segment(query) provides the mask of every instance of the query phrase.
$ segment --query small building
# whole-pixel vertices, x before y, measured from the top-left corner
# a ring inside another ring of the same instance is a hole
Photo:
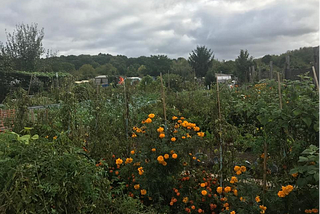
[[[104,75],[99,75],[101,76],[96,76],[94,80],[95,82],[95,84],[100,85],[103,87],[105,87],[109,85],[109,83],[108,76]]]

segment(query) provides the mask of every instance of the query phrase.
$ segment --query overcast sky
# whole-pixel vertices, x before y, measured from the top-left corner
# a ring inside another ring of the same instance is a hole
[[[239,55],[240,49],[247,49],[252,56],[256,58],[269,54],[278,54],[302,47],[319,45],[319,0],[178,0],[90,0],[53,0],[49,1],[41,0],[0,0],[0,40],[5,44],[6,38],[5,31],[12,32],[17,24],[22,23],[26,24],[38,23],[38,27],[44,28],[45,36],[43,42],[45,48],[58,51],[58,55],[69,55],[109,53],[114,55],[121,54],[129,57],[146,56],[162,54],[171,58],[188,57],[189,53],[199,45],[204,45],[211,49],[219,60],[233,60]]]

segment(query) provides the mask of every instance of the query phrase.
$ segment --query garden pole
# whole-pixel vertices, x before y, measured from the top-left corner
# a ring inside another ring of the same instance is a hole
[[[128,134],[129,127],[128,129],[129,123],[128,125],[129,121],[129,113],[128,98],[127,93],[126,82],[126,78],[125,76],[124,85],[124,90],[125,106],[125,129],[127,138],[129,138],[129,132]]]
[[[32,79],[33,79],[33,75],[31,75],[29,84],[28,91],[27,95],[29,95],[31,87]]]
[[[222,171],[223,167],[222,162],[223,162],[222,149],[222,137],[221,139],[222,132],[221,121],[222,123],[221,118],[221,114],[220,103],[219,88],[218,77],[216,77],[217,91],[217,100],[218,108],[219,124],[219,134],[220,150],[220,185],[222,188],[223,184],[223,175]]]
[[[315,69],[315,68],[313,65],[312,67],[314,78],[316,85],[317,89],[317,93],[319,93],[319,86],[317,76]]]
[[[267,143],[265,138],[264,141],[264,154],[263,169],[263,206],[265,203],[265,199],[266,187],[266,183],[267,167]]]
[[[165,133],[167,136],[167,124],[166,111],[166,107],[165,98],[164,89],[163,82],[162,73],[160,73],[161,87],[162,99],[163,107],[163,111],[165,123]]]
[[[277,72],[278,84],[279,98],[280,109],[282,109],[282,100],[281,89],[280,80],[280,76],[279,72]]]
[[[273,61],[270,61],[270,79],[273,79]]]

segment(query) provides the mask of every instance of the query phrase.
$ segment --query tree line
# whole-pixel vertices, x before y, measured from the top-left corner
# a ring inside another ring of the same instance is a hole
[[[115,56],[108,54],[100,53],[97,55],[81,55],[57,56],[57,54],[45,49],[42,44],[44,36],[44,28],[39,30],[37,24],[26,25],[22,24],[16,26],[15,32],[10,33],[6,32],[7,40],[4,44],[0,42],[0,71],[9,72],[12,70],[29,71],[46,72],[66,72],[72,74],[79,80],[91,78],[97,75],[112,75],[135,76],[158,76],[161,72],[179,75],[184,79],[191,79],[195,76],[200,77],[205,77],[206,84],[210,84],[214,79],[214,74],[219,73],[232,74],[238,78],[239,82],[244,82],[248,79],[246,75],[250,66],[258,66],[263,69],[268,69],[270,61],[272,61],[274,70],[283,70],[285,66],[286,55],[290,55],[292,68],[309,68],[314,59],[313,47],[308,47],[302,48],[279,55],[266,55],[262,58],[254,59],[247,50],[240,50],[239,56],[235,60],[221,61],[215,59],[211,49],[204,46],[197,46],[189,55],[188,60],[182,57],[177,59],[171,59],[164,55],[157,55],[134,57],[129,57],[122,55]]]

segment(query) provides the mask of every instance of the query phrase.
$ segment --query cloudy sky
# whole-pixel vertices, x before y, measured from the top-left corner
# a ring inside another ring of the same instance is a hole
[[[38,27],[44,28],[45,36],[43,42],[45,48],[58,51],[58,55],[70,55],[108,53],[115,55],[120,54],[131,57],[156,55],[161,54],[167,55],[171,58],[186,57],[198,45],[204,45],[213,50],[215,57],[221,60],[235,59],[239,54],[240,49],[247,49],[252,56],[257,58],[269,54],[278,54],[302,47],[319,45],[319,0],[183,0],[90,0],[56,0],[52,1],[38,0],[0,0],[0,40],[5,44],[6,38],[5,30],[12,32],[17,24],[38,23]]]

